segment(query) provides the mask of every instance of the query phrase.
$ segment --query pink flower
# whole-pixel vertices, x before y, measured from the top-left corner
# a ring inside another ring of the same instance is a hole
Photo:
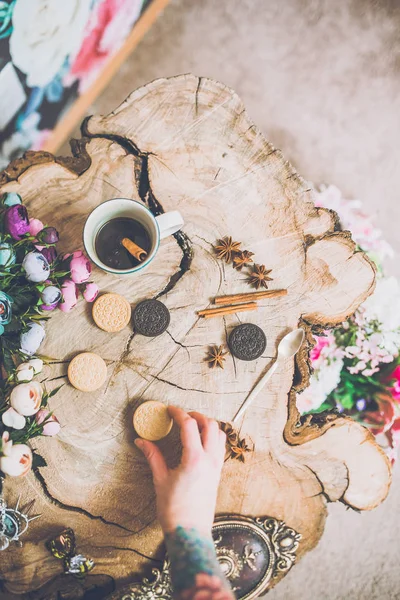
[[[58,420],[55,416],[51,414],[49,410],[45,409],[41,409],[36,415],[35,419],[37,424],[41,424],[45,421],[42,431],[42,435],[47,436],[54,436],[58,434],[61,428],[60,424]]]
[[[82,93],[96,79],[99,72],[112,55],[116,53],[130,32],[133,24],[139,17],[142,5],[142,0],[102,0],[95,7],[90,18],[84,39],[78,53],[73,59],[68,75],[64,79],[64,85],[70,86],[77,78],[79,81],[79,92]]]
[[[99,290],[98,286],[94,283],[88,283],[85,288],[83,295],[86,301],[89,302],[93,302],[96,298],[99,292]]]
[[[72,259],[70,260],[70,264],[71,278],[73,282],[78,284],[86,281],[89,279],[91,272],[91,264],[88,258],[84,255],[82,251],[77,251],[72,254]]]
[[[30,218],[32,219],[29,219],[29,232],[32,236],[36,237],[37,235],[44,227],[43,223],[38,219],[34,218]]]
[[[392,384],[392,386],[389,390],[391,393],[394,400],[400,403],[400,365],[397,365],[388,375],[383,378],[383,382],[388,384]]]
[[[63,299],[61,303],[59,303],[58,307],[61,311],[65,312],[69,312],[77,303],[78,299],[78,290],[76,284],[71,280],[65,280],[61,288]]]
[[[316,344],[312,349],[310,353],[310,358],[312,362],[317,361],[320,357],[323,349],[332,345],[333,346],[335,342],[334,337],[331,333],[327,333],[322,336],[315,336]]]

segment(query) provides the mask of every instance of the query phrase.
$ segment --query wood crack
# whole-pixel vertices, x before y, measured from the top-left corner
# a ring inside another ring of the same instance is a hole
[[[141,167],[138,184],[138,194],[142,201],[147,204],[152,213],[156,216],[165,213],[164,209],[161,204],[154,195],[151,189],[148,170],[148,157],[151,153],[142,152],[135,143],[131,140],[115,134],[91,134],[87,129],[88,117],[83,123],[81,128],[82,134],[90,138],[103,138],[117,143],[123,147],[127,153],[135,156],[141,160]],[[172,275],[166,285],[155,297],[157,299],[171,291],[182,277],[190,268],[193,257],[193,247],[190,239],[183,231],[179,231],[173,235],[182,252],[182,257],[177,272]]]
[[[106,525],[114,526],[129,533],[135,534],[137,532],[130,529],[120,524],[106,519],[100,515],[94,515],[85,509],[84,508],[66,504],[53,496],[50,492],[47,485],[46,481],[44,477],[40,472],[38,467],[32,469],[35,476],[41,487],[43,492],[46,497],[51,503],[64,510],[69,511],[75,512],[87,517],[92,520],[99,520]]]

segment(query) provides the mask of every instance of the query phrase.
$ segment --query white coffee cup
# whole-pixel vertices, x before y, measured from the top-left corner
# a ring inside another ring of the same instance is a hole
[[[83,231],[83,241],[86,252],[91,261],[96,264],[99,268],[111,273],[122,274],[132,274],[146,267],[154,258],[159,248],[160,240],[179,231],[184,224],[181,214],[177,211],[168,212],[155,217],[145,205],[133,199],[115,198],[104,202],[98,206],[91,212],[86,221]],[[102,262],[98,256],[95,247],[95,241],[98,233],[104,224],[115,218],[132,218],[141,224],[146,230],[152,244],[145,260],[134,267],[122,270],[110,267]]]

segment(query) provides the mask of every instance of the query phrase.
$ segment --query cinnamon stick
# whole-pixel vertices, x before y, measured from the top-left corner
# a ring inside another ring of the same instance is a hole
[[[198,315],[203,317],[208,318],[216,316],[223,316],[227,314],[233,314],[237,312],[241,312],[253,310],[257,310],[257,305],[254,301],[249,303],[245,303],[233,305],[223,306],[212,308],[202,310],[197,312]]]
[[[139,261],[140,261],[144,260],[147,256],[147,252],[128,238],[124,237],[121,242],[123,246],[127,249],[129,253],[133,256]]]
[[[257,292],[253,292],[234,294],[224,296],[216,297],[214,301],[216,305],[222,305],[237,302],[256,301],[260,299],[266,298],[270,298],[279,297],[287,295],[287,289],[280,289],[278,290],[269,290]]]

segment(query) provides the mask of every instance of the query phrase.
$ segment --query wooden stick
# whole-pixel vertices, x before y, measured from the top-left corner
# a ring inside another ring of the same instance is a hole
[[[250,303],[247,303],[235,305],[224,306],[202,310],[197,312],[198,315],[203,317],[208,318],[216,316],[223,316],[226,314],[233,314],[237,312],[241,312],[253,310],[257,310],[257,305],[254,301]]]
[[[278,290],[269,290],[257,292],[242,293],[216,297],[214,303],[218,305],[228,304],[232,302],[237,302],[256,301],[259,299],[268,298],[279,297],[287,295],[287,289],[280,289]]]
[[[123,238],[121,242],[123,246],[127,249],[129,253],[133,256],[139,261],[143,261],[147,256],[147,252],[128,238]]]

